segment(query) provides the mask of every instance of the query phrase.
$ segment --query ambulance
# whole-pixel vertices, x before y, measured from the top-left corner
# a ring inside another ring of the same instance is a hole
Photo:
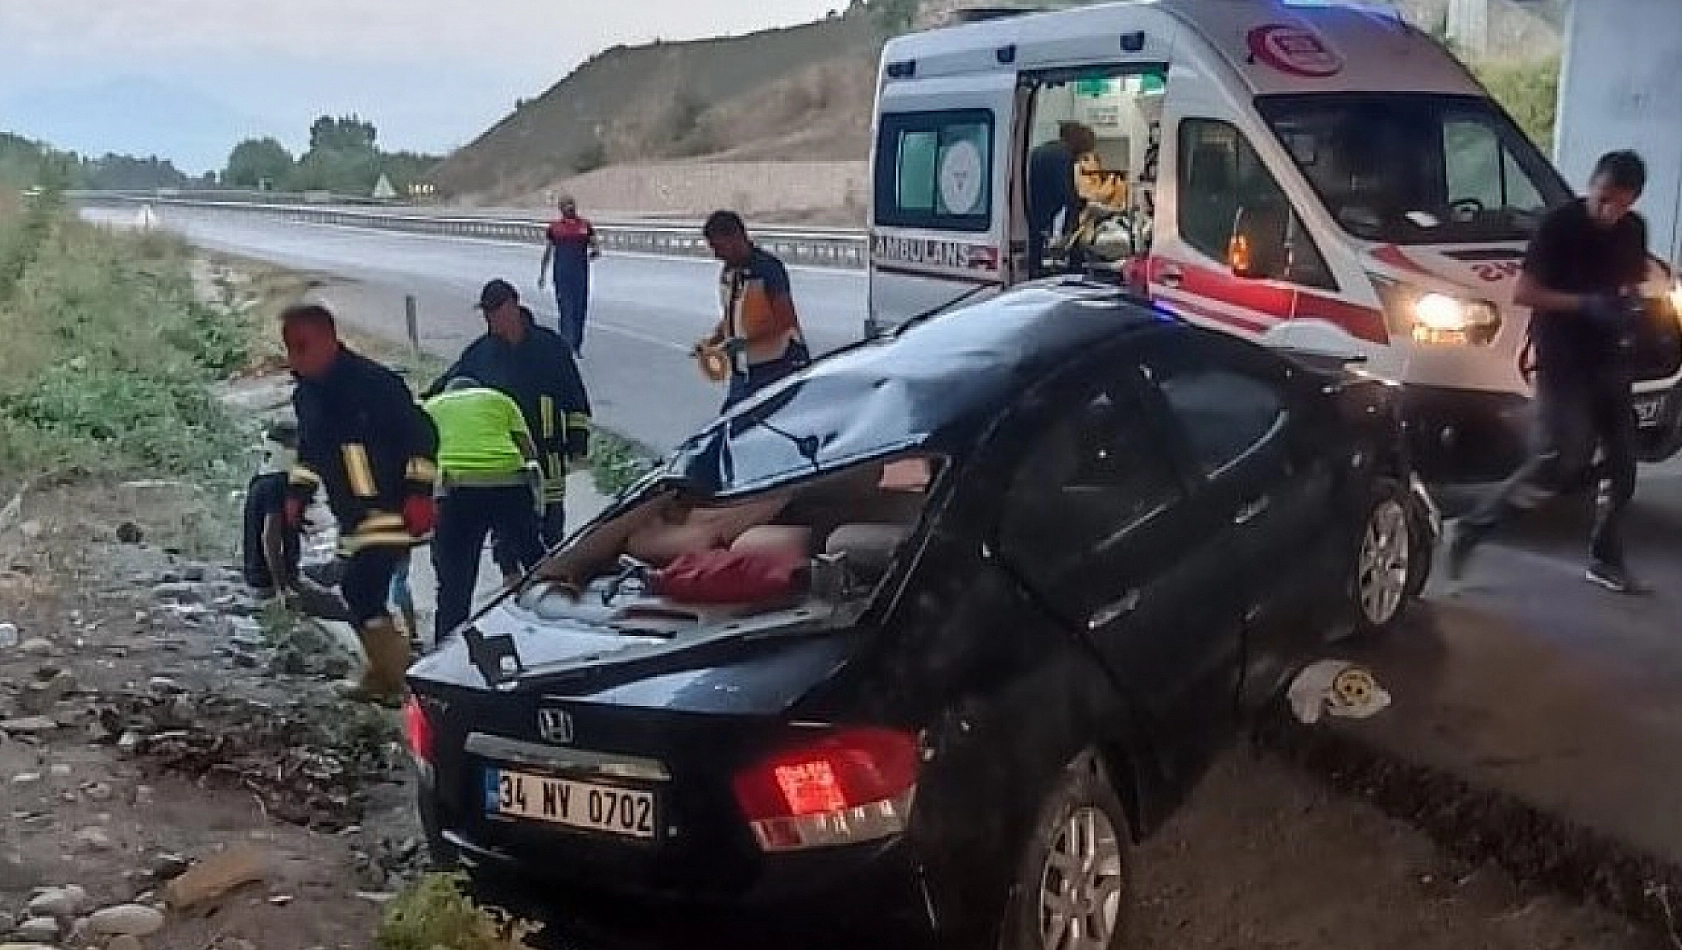
[[[1543,212],[1574,194],[1559,173],[1460,63],[1386,5],[1280,0],[1133,0],[1050,12],[970,11],[966,22],[892,39],[882,53],[873,133],[867,337],[1000,291],[1063,268],[1128,285],[1154,305],[1189,321],[1282,347],[1337,353],[1401,387],[1416,465],[1434,481],[1486,481],[1504,476],[1523,457],[1529,398],[1527,312],[1510,301],[1527,242]],[[1041,261],[1028,261],[1028,207],[1051,200],[1029,188],[1034,155],[1075,122],[1092,132],[1081,166],[1119,179],[1118,198],[1083,211],[1084,248],[1050,246]],[[1662,346],[1639,366],[1637,387],[1641,458],[1657,462],[1682,449],[1682,345]],[[1678,295],[1668,265],[1654,259],[1644,291],[1662,335],[1676,338]]]

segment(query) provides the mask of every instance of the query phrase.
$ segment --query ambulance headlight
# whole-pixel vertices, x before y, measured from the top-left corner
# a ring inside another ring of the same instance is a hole
[[[1420,295],[1413,303],[1412,336],[1415,342],[1433,344],[1482,344],[1492,340],[1500,322],[1498,311],[1488,302],[1463,300],[1444,294],[1431,292]]]
[[[1420,345],[1447,346],[1487,345],[1494,340],[1501,323],[1500,311],[1488,301],[1472,300],[1433,291],[1426,291],[1377,274],[1368,274],[1383,303],[1387,324],[1393,338],[1405,337]]]

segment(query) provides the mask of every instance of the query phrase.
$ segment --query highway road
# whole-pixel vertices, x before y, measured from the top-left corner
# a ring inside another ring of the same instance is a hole
[[[484,281],[497,276],[513,281],[540,320],[553,327],[556,311],[552,295],[535,287],[541,250],[533,246],[304,224],[159,206],[161,224],[207,249],[261,259],[308,271],[330,274],[366,284],[364,294],[346,292],[345,315],[365,323],[379,323],[365,328],[401,339],[404,331],[400,294],[414,294],[419,303],[422,340],[429,350],[448,356],[481,332],[484,324],[472,306]],[[672,447],[715,415],[724,393],[702,378],[687,351],[710,329],[719,314],[716,262],[613,254],[598,262],[594,273],[583,369],[600,422],[660,450]],[[822,353],[860,338],[866,284],[861,272],[791,267],[796,302],[810,346]],[[135,211],[92,209],[83,213],[92,220],[121,225],[133,223]]]

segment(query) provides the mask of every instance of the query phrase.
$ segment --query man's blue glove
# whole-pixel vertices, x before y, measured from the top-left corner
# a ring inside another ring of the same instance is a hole
[[[1608,329],[1616,331],[1626,330],[1636,323],[1642,313],[1639,295],[1626,292],[1590,295],[1585,299],[1584,314]]]

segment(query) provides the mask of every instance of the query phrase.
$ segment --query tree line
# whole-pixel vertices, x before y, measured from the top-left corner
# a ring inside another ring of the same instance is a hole
[[[84,156],[72,151],[66,151],[14,134],[0,132],[0,187],[19,190],[37,186],[49,186],[62,189],[120,190],[140,190],[162,188],[188,188],[215,184],[215,174],[196,178],[180,171],[168,160],[153,156],[139,157],[109,153],[99,157]]]
[[[399,194],[406,194],[410,185],[421,182],[441,158],[407,151],[387,152],[378,147],[378,130],[374,124],[355,115],[338,117],[321,116],[311,126],[308,151],[295,157],[281,142],[271,137],[247,139],[234,146],[219,179],[224,187],[297,192],[322,190],[341,194],[370,195],[383,174]]]

